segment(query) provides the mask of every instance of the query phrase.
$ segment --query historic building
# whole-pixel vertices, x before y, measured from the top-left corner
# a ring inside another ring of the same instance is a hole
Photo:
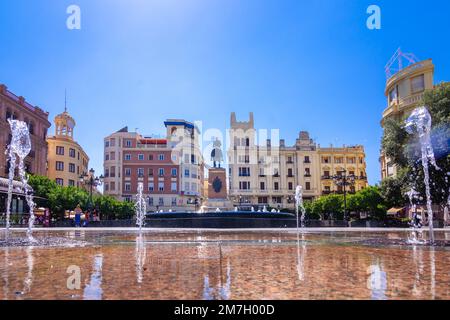
[[[434,85],[434,66],[431,59],[426,60],[414,63],[392,75],[388,72],[388,77],[385,89],[385,95],[387,99],[387,106],[382,115],[381,125],[384,129],[384,122],[389,118],[400,120],[404,119],[411,113],[414,108],[418,107],[422,100],[425,90],[433,89]],[[380,158],[381,172],[382,179],[396,175],[396,167],[390,163],[389,159],[381,152]],[[393,58],[398,60],[407,54],[397,53]],[[409,62],[414,62],[411,57]]]
[[[55,130],[55,135],[47,137],[48,149],[48,158],[47,156],[48,169],[47,176],[61,186],[73,186],[80,187],[80,176],[83,174],[88,172],[89,158],[85,151],[83,149],[74,139],[74,128],[76,124],[75,120],[71,117],[66,108],[64,112],[56,116],[54,120]]]
[[[342,193],[343,189],[334,185],[331,176],[343,174],[346,170],[347,175],[355,175],[355,184],[348,187],[348,192],[356,192],[367,186],[365,155],[363,146],[321,148],[309,136],[308,132],[302,131],[293,146],[288,146],[283,138],[276,141],[269,139],[257,142],[257,133],[254,126],[254,116],[251,112],[249,121],[240,122],[236,120],[236,114],[231,113],[230,136],[230,144],[228,152],[229,178],[229,196],[235,205],[240,207],[251,206],[256,207],[267,206],[293,209],[295,205],[294,195],[297,184],[303,187],[303,199],[312,199],[324,194],[335,193]]]
[[[145,195],[148,199],[148,209],[152,211],[163,210],[176,210],[190,208],[194,210],[198,209],[203,198],[204,182],[204,166],[199,145],[199,130],[195,125],[184,120],[172,119],[164,122],[166,129],[166,138],[145,137],[136,132],[129,132],[126,127],[110,135],[104,139],[104,193],[121,200],[132,201],[137,192],[137,186],[140,181],[144,184]]]
[[[51,124],[48,122],[48,113],[37,107],[32,105],[26,101],[24,97],[16,95],[8,90],[5,85],[0,84],[0,179],[0,213],[4,212],[6,208],[7,176],[8,178],[9,165],[5,154],[6,146],[10,143],[11,135],[8,119],[16,119],[24,121],[28,123],[32,148],[30,154],[25,159],[25,164],[27,172],[40,175],[46,175],[47,144],[46,141],[47,131]],[[24,212],[25,202],[21,195],[16,194],[13,198],[12,205],[12,212],[16,212],[20,213]]]
[[[0,151],[0,177],[7,177],[9,168],[4,150],[9,143],[11,138],[10,128],[7,119],[17,119],[28,123],[31,138],[32,150],[29,155],[25,160],[26,170],[31,173],[46,176],[47,143],[46,142],[47,131],[51,124],[48,120],[48,113],[36,106],[33,106],[26,101],[24,97],[18,96],[8,90],[6,86],[1,84],[0,87],[0,144],[4,149]]]

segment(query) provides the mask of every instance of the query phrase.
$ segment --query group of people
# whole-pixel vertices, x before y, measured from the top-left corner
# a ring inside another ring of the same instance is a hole
[[[83,212],[80,205],[78,204],[76,208],[74,210],[75,215],[74,220],[76,228],[77,227],[82,227],[80,226],[86,227],[88,226],[90,221],[100,221],[100,218],[97,209],[93,209],[92,213],[92,215],[90,210],[86,210],[84,213],[84,219],[83,224],[81,223]]]

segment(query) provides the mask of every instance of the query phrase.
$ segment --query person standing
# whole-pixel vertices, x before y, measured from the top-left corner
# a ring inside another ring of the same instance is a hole
[[[81,227],[81,220],[82,210],[80,206],[80,204],[79,203],[75,209],[74,208],[75,216],[75,226],[77,227]]]

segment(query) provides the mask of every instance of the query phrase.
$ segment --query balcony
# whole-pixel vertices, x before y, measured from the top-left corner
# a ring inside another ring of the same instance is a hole
[[[294,164],[294,161],[290,160],[292,161],[286,161],[286,164]]]
[[[327,175],[324,175],[320,178],[323,180],[331,180],[332,179],[331,176]]]
[[[273,174],[273,177],[280,177],[280,174],[276,173],[278,174]]]
[[[309,160],[304,160],[303,163],[305,164],[309,164],[312,162]]]
[[[288,173],[287,178],[294,178],[294,175],[293,174],[289,174]]]
[[[311,174],[310,173],[306,173],[305,172],[304,177],[311,177]]]

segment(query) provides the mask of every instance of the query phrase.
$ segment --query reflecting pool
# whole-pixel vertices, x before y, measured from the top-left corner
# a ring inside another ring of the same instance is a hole
[[[77,245],[0,247],[0,299],[202,299],[450,299],[450,247],[446,245],[433,247],[414,245],[399,245],[400,241],[408,238],[407,231],[308,231],[298,234],[292,230],[215,231],[195,230],[143,230],[142,234],[131,230],[106,230],[73,229],[65,231],[35,231],[34,238],[64,238]],[[436,239],[448,244],[450,240],[450,231],[436,231]],[[14,230],[12,237],[26,237],[26,232]],[[0,238],[5,236],[0,230]]]

